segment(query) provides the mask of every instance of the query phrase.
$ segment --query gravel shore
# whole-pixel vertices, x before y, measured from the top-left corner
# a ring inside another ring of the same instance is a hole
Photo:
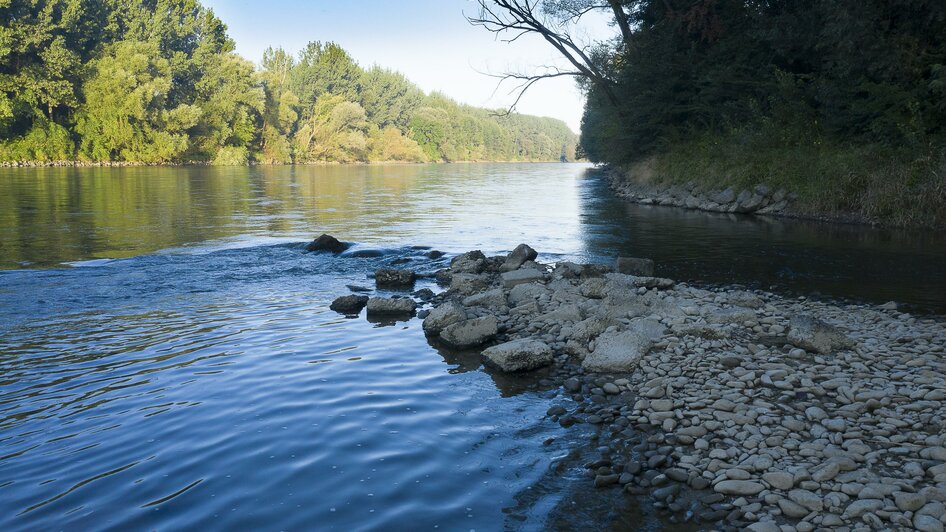
[[[901,530],[944,531],[946,515],[946,324],[940,317],[920,317],[900,312],[894,303],[879,306],[830,303],[737,289],[703,289],[653,276],[648,260],[617,261],[621,273],[607,265],[539,264],[536,252],[523,244],[507,257],[487,257],[476,250],[456,257],[436,277],[448,290],[429,298],[432,307],[420,312],[430,342],[456,349],[481,350],[484,362],[497,371],[515,373],[550,366],[548,382],[560,389],[547,415],[565,427],[584,422],[597,426],[600,459],[587,464],[589,485],[649,497],[674,520],[700,522],[706,529],[745,529],[758,531],[865,530]]]

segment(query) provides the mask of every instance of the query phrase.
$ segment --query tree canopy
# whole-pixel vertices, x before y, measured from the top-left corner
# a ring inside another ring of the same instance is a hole
[[[223,22],[196,0],[0,0],[0,161],[53,161],[70,159],[151,163],[204,162],[219,164],[318,162],[505,160],[558,160],[564,148],[571,158],[578,138],[559,120],[503,113],[461,105],[440,94],[426,94],[401,74],[375,65],[364,69],[336,43],[313,41],[297,54],[279,48],[266,50],[258,68],[236,54]]]

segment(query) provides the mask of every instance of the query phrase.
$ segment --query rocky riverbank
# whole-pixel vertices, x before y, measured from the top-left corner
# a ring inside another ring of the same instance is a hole
[[[943,320],[900,313],[895,306],[846,305],[786,298],[767,292],[700,288],[653,276],[653,264],[645,260],[619,260],[615,266],[571,263],[540,264],[534,250],[522,244],[507,257],[487,257],[476,250],[457,256],[435,278],[448,289],[439,294],[420,290],[411,298],[368,298],[350,295],[336,302],[343,313],[357,313],[367,304],[369,316],[412,315],[419,300],[424,329],[433,344],[460,350],[476,350],[494,371],[516,373],[545,368],[548,383],[560,390],[547,415],[565,427],[584,422],[596,426],[600,459],[587,464],[590,485],[645,496],[675,520],[699,522],[710,528],[759,530],[876,529],[943,531],[946,517],[946,330]],[[407,289],[414,281],[413,274],[382,271],[375,277],[386,286],[399,283]]]

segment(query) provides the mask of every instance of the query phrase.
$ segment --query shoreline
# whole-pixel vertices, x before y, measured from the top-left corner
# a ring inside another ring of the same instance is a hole
[[[897,311],[896,305],[842,304],[725,287],[704,289],[653,276],[654,264],[643,259],[621,259],[615,267],[572,263],[540,264],[535,251],[523,244],[507,257],[487,257],[475,250],[456,257],[435,275],[444,292],[417,291],[424,329],[432,346],[479,354],[492,371],[514,374],[540,369],[557,392],[551,400],[546,418],[567,428],[577,424],[598,429],[589,444],[598,448],[600,458],[586,465],[588,489],[619,489],[631,496],[646,497],[668,520],[736,530],[777,531],[782,524],[799,531],[842,526],[942,530],[946,519],[946,354],[941,339],[946,337],[946,325],[941,316],[920,318]],[[383,298],[354,295],[355,307],[334,309],[349,315],[367,306],[369,317],[412,316],[419,302],[410,297]],[[379,270],[374,277],[379,286],[412,287],[415,275],[407,270]]]
[[[693,180],[684,185],[642,183],[626,177],[623,170],[604,165],[601,169],[611,191],[626,202],[644,205],[680,208],[690,210],[724,214],[736,214],[865,226],[888,229],[902,229],[932,231],[937,228],[893,224],[869,219],[855,213],[817,214],[796,210],[798,196],[786,190],[771,190],[762,183],[751,190],[722,189],[704,188]]]
[[[0,161],[0,168],[108,168],[112,167],[121,168],[148,167],[208,167],[231,168],[262,167],[307,166],[343,166],[348,165],[359,166],[382,165],[427,165],[450,164],[524,163],[533,164],[570,164],[577,161],[562,163],[558,160],[537,161],[527,160],[518,161],[514,160],[455,161],[431,161],[419,162],[397,161],[374,161],[345,163],[324,161],[272,164],[268,163],[250,162],[244,165],[216,165],[208,161],[170,162],[150,163],[119,161],[78,161],[69,160],[65,161]]]

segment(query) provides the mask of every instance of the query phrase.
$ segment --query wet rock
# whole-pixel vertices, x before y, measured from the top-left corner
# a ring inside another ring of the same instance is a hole
[[[437,250],[431,250],[424,254],[428,258],[434,260],[438,259],[444,256],[444,252]]]
[[[487,263],[485,255],[480,250],[475,250],[458,255],[451,260],[450,266],[450,270],[455,273],[472,273],[476,274],[481,273],[486,269]]]
[[[362,309],[366,306],[369,300],[369,296],[349,295],[336,298],[331,304],[329,309],[344,314],[351,315],[355,315],[360,313]]]
[[[838,349],[845,349],[853,347],[853,342],[837,328],[819,319],[805,315],[800,315],[792,318],[790,322],[790,329],[788,335],[788,342],[800,348],[826,354]]]
[[[468,320],[450,325],[443,329],[440,333],[440,337],[443,342],[449,346],[458,349],[470,348],[479,346],[493,339],[498,332],[498,323],[495,316],[489,315],[482,317]]]
[[[337,254],[342,252],[349,248],[352,244],[339,241],[337,238],[327,234],[322,234],[305,246],[305,251],[313,252],[326,251]]]
[[[376,286],[380,288],[397,287],[408,287],[413,285],[416,280],[416,275],[413,271],[404,269],[378,269],[375,273]]]
[[[525,244],[520,244],[509,254],[500,269],[503,272],[509,272],[519,268],[528,261],[532,261],[536,259],[538,254],[535,250]]]
[[[454,301],[449,301],[433,309],[423,321],[423,329],[426,334],[431,335],[437,335],[445,328],[451,325],[465,321],[467,318],[465,309]]]
[[[551,364],[553,360],[552,350],[546,343],[532,339],[524,338],[510,341],[487,348],[482,353],[485,362],[491,366],[506,372],[516,372],[532,370]]]
[[[654,277],[654,260],[644,258],[620,257],[616,260],[615,267],[615,271],[622,274],[646,277]]]
[[[534,269],[520,269],[514,271],[506,272],[501,275],[502,283],[505,288],[511,288],[520,284],[544,281],[546,277],[544,272]]]
[[[367,303],[367,312],[369,316],[376,315],[411,315],[416,309],[416,302],[408,298],[393,298],[371,297]]]

